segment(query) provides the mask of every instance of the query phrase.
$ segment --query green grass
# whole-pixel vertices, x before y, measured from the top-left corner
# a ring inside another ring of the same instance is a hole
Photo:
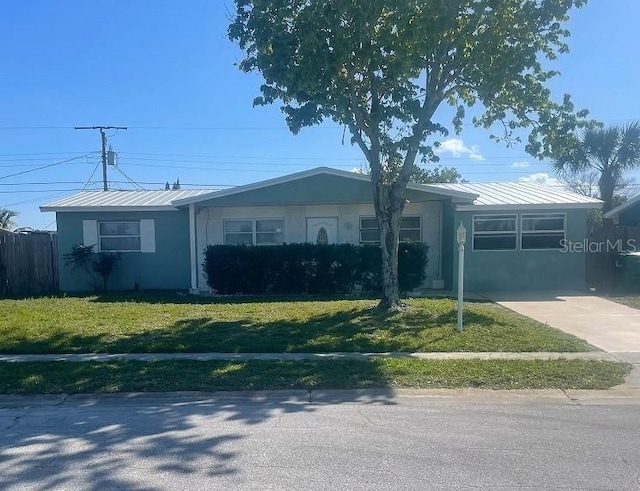
[[[606,389],[622,383],[630,369],[630,365],[611,362],[579,360],[530,361],[512,360],[449,360],[439,361],[404,359],[370,359],[366,360],[278,361],[222,361],[110,362],[104,363],[94,362],[0,363],[0,393],[10,394],[57,393],[100,393],[135,392],[292,389],[414,388],[554,389]]]
[[[610,300],[626,305],[633,308],[640,309],[640,295],[615,295],[611,296],[604,297]]]
[[[465,303],[465,333],[455,333],[456,305],[452,299],[408,299],[406,312],[382,315],[373,311],[376,300],[343,300],[298,299],[290,300],[235,298],[231,299],[215,299],[144,295],[126,296],[65,297],[0,300],[0,353],[164,352],[317,352],[340,351],[350,352],[421,351],[513,351],[517,352],[540,351],[590,351],[595,349],[583,341],[491,303]]]

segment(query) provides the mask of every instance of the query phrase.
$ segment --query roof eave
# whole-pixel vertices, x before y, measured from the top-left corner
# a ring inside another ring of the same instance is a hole
[[[640,200],[640,195],[639,195],[612,209],[602,216],[606,219],[616,218],[622,212],[638,203]]]
[[[291,182],[305,178],[323,174],[338,176],[366,182],[370,182],[370,176],[327,167],[319,167],[267,180],[240,186],[220,191],[216,191],[198,196],[176,200],[171,203],[177,207],[184,206],[249,191],[260,189],[271,186]],[[440,188],[436,186],[425,185],[409,183],[407,189],[430,193],[465,200],[472,201],[478,198],[478,194]]]
[[[590,203],[549,203],[527,204],[511,204],[489,205],[474,205],[460,204],[455,206],[455,211],[508,211],[531,210],[544,210],[557,209],[561,210],[574,209],[597,209],[602,207],[603,202],[594,202]]]
[[[180,211],[176,207],[171,205],[153,206],[46,206],[40,206],[40,212],[132,212],[155,211]]]

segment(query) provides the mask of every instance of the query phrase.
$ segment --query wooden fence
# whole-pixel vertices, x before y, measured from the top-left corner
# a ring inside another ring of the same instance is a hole
[[[56,291],[58,287],[57,239],[55,234],[44,232],[36,232],[21,234],[0,230],[0,296],[9,296],[31,294],[38,294]]]
[[[590,231],[586,246],[586,278],[587,286],[599,290],[609,291],[620,285],[620,279],[623,272],[617,259],[620,252],[640,252],[640,227],[628,227],[611,225],[595,226]]]

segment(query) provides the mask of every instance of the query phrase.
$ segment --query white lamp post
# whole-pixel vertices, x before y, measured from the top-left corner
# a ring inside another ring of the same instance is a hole
[[[457,314],[457,332],[463,332],[463,292],[464,270],[464,251],[466,240],[466,230],[461,221],[461,223],[457,229],[456,236],[458,247],[458,291]]]

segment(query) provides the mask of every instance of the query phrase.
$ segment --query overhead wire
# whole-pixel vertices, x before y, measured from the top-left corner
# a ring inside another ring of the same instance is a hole
[[[81,155],[72,158],[56,162],[35,168],[11,174],[0,176],[0,180],[25,174],[36,171],[41,170],[55,166],[64,164],[82,158],[89,156],[87,155]]]
[[[136,182],[132,179],[119,168],[119,166],[115,166],[115,169],[119,172],[135,186],[138,186],[141,190],[145,190],[145,188]]]

